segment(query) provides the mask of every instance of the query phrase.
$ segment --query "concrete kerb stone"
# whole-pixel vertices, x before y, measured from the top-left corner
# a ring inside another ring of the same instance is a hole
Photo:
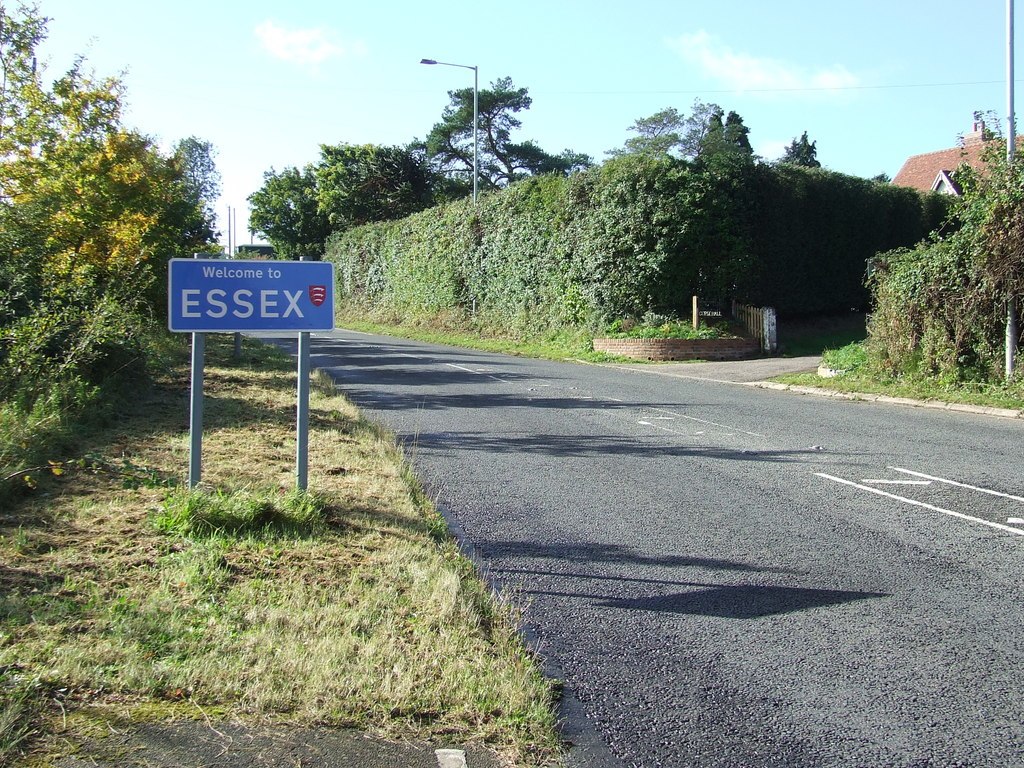
[[[822,388],[799,385],[792,385],[766,381],[744,382],[743,385],[779,391],[788,391],[799,394],[829,397],[838,399],[866,401],[954,411],[999,418],[1024,419],[1024,411],[1020,410],[967,404],[920,400],[909,398],[853,392],[842,392]]]

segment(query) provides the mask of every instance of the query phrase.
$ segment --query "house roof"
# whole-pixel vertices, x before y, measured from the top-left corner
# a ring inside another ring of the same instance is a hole
[[[908,158],[892,181],[894,185],[914,188],[924,192],[935,191],[937,182],[942,174],[949,179],[955,170],[965,163],[976,169],[983,166],[982,154],[986,146],[984,142],[970,142],[961,147],[955,147],[934,152],[917,155]]]

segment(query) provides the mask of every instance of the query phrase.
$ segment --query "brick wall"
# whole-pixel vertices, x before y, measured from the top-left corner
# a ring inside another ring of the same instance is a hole
[[[594,339],[593,344],[595,351],[627,357],[655,361],[690,360],[696,359],[715,360],[733,360],[754,357],[761,353],[757,340],[738,338],[727,339]]]

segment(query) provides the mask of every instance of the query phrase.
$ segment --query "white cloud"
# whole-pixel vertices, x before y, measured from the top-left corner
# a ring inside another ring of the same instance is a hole
[[[757,143],[754,148],[755,153],[767,161],[774,161],[781,157],[792,142],[792,140],[777,140],[771,139]]]
[[[668,41],[669,45],[686,61],[697,66],[706,76],[721,81],[726,88],[742,92],[819,91],[831,92],[858,87],[861,82],[859,78],[840,65],[824,68],[809,70],[785,61],[734,51],[717,38],[701,30],[692,34],[686,34]]]
[[[330,31],[322,28],[300,29],[287,29],[268,19],[257,26],[254,32],[264,49],[275,58],[314,69],[328,60],[345,56],[362,55],[365,51],[365,45],[360,42],[343,45],[333,40]]]

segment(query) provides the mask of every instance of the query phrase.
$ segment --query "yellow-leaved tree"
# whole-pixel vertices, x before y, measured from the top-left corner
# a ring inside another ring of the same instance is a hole
[[[215,240],[210,202],[202,197],[181,153],[164,156],[151,139],[122,125],[123,85],[115,78],[98,78],[88,73],[81,58],[48,88],[37,68],[35,50],[45,37],[46,21],[33,6],[9,12],[0,4],[0,373],[0,404],[27,412],[48,402],[61,413],[79,407],[113,376],[139,367],[146,359],[148,334],[160,326],[165,303],[161,296],[167,260],[206,247]],[[210,151],[209,145],[192,139],[189,148]]]

